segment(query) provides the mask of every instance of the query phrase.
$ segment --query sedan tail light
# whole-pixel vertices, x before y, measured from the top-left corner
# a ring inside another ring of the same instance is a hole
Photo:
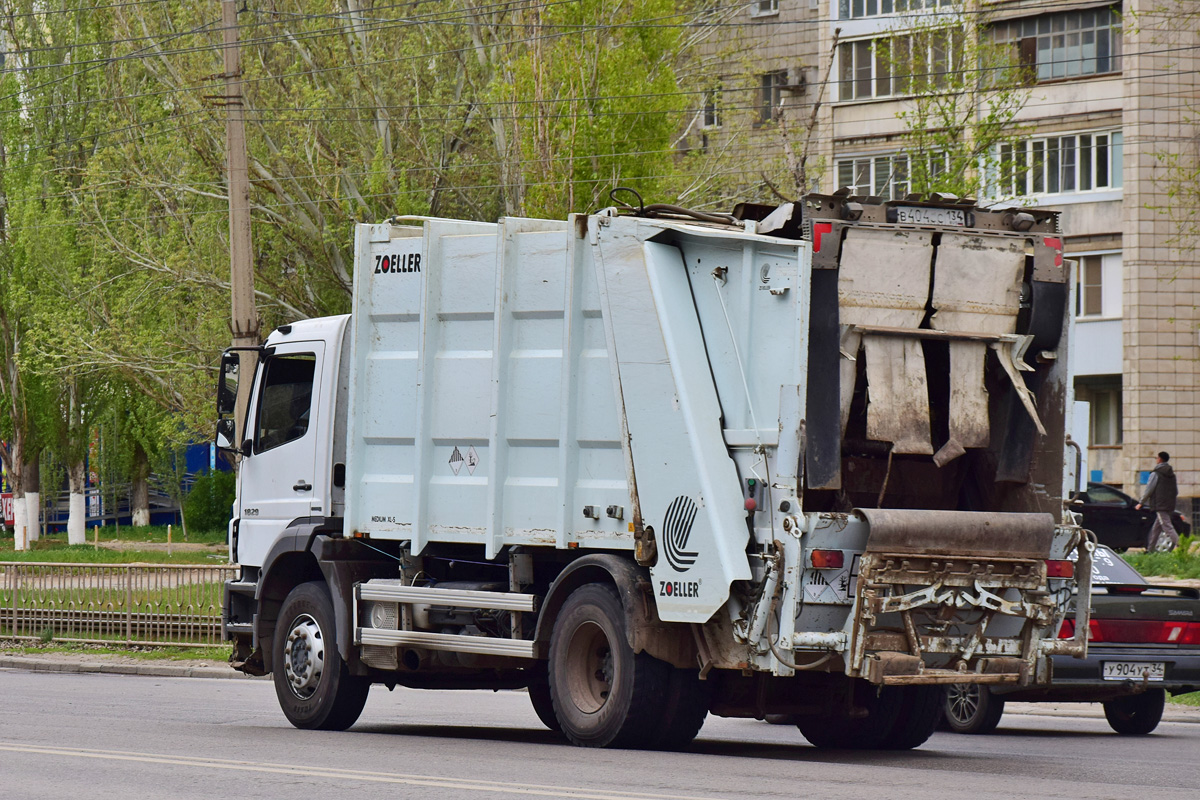
[[[1089,625],[1089,641],[1094,642],[1134,644],[1138,643],[1184,645],[1200,645],[1200,622],[1149,621],[1137,620],[1103,620],[1091,619]],[[1059,632],[1059,639],[1073,638],[1076,629],[1075,620],[1069,619],[1063,622]]]

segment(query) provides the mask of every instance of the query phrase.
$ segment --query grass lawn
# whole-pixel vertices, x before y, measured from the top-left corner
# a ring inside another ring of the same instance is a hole
[[[1122,557],[1144,576],[1168,576],[1181,579],[1200,579],[1200,551],[1188,552],[1192,545],[1199,540],[1196,536],[1186,536],[1180,538],[1180,545],[1173,551],[1166,553],[1127,553]]]
[[[1173,697],[1168,694],[1168,702],[1185,705],[1200,707],[1200,692],[1194,692]]]
[[[196,648],[174,647],[112,646],[77,644],[39,644],[18,643],[13,640],[0,640],[0,654],[36,656],[57,653],[111,655],[116,655],[148,661],[187,661],[200,659],[226,661],[231,651],[231,647],[208,647]]]
[[[207,545],[201,549],[174,549],[169,557],[164,547],[167,540],[167,526],[121,527],[108,526],[99,528],[99,548],[93,546],[94,529],[88,532],[88,545],[68,546],[65,532],[48,534],[35,541],[31,550],[18,552],[14,551],[14,538],[10,535],[0,535],[0,561],[75,563],[156,563],[179,564],[226,564],[225,531],[189,531],[187,545]],[[177,526],[172,528],[172,544],[185,544],[181,531]],[[122,550],[104,547],[105,542],[124,542]]]

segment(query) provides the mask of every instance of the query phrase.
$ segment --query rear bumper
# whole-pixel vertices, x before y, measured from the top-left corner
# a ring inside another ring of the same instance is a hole
[[[1037,688],[993,687],[992,691],[1008,700],[1021,701],[1097,701],[1141,692],[1147,689],[1162,688],[1173,694],[1195,691],[1200,691],[1200,649],[1164,650],[1147,647],[1128,647],[1115,650],[1092,645],[1086,658],[1080,659],[1055,655],[1052,660],[1053,675],[1050,686]],[[1103,663],[1112,661],[1135,662],[1160,662],[1165,664],[1165,679],[1160,681],[1138,680],[1106,680],[1102,679]]]

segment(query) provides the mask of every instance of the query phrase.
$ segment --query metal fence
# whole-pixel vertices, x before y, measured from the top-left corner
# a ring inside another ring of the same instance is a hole
[[[221,646],[220,628],[224,581],[236,577],[237,567],[204,565],[85,564],[0,562],[0,637],[86,643],[194,647]]]

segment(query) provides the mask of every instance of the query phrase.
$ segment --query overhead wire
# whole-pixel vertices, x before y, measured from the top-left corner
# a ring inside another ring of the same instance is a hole
[[[420,60],[438,56],[458,54],[476,49],[473,43],[471,46],[395,58],[360,62],[354,66],[359,68],[400,63],[411,60]],[[317,68],[255,78],[244,78],[242,84],[251,84],[307,75],[314,75],[344,69],[344,64],[335,67]],[[558,38],[564,34],[553,34],[548,36],[533,36],[515,39],[505,39],[482,45],[486,47],[504,46]],[[172,51],[161,51],[151,54],[138,52],[137,57],[155,56],[202,51],[212,48],[194,47]],[[1129,55],[1158,54],[1198,49],[1199,45],[1124,54]],[[344,26],[315,33],[311,36],[341,36],[347,32]],[[202,87],[180,87],[178,88],[128,97],[151,96],[155,94],[193,91]],[[1004,67],[985,67],[965,70],[952,70],[959,74],[981,73],[995,71]],[[300,41],[306,34],[301,33],[276,37],[271,41]],[[612,25],[598,25],[576,30],[577,33],[604,30],[619,27]],[[508,6],[517,3],[527,3],[531,0],[510,0],[495,6]],[[935,77],[952,71],[929,71],[923,75]],[[395,26],[408,26],[414,23],[406,19],[391,24]],[[647,27],[647,22],[627,23],[628,27]],[[240,44],[247,47],[255,44],[254,40],[246,40]],[[837,85],[844,81],[831,78],[829,85]],[[555,0],[555,3],[573,3],[579,0]],[[110,59],[105,62],[131,57],[127,56]],[[1081,0],[1065,0],[1064,5]]]

